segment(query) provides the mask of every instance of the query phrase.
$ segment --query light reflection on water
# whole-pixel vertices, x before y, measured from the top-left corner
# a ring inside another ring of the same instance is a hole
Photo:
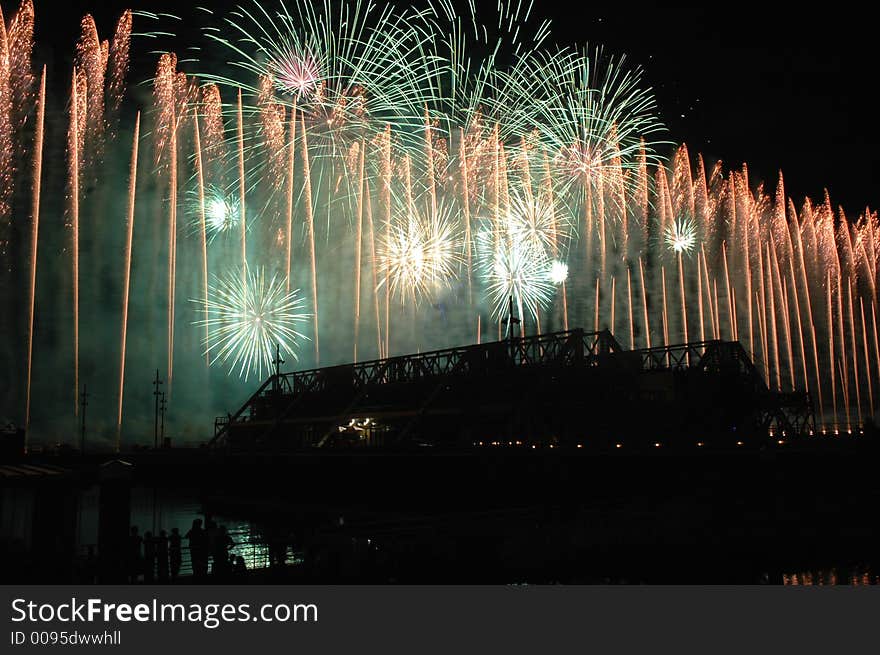
[[[786,586],[833,586],[840,585],[863,586],[876,585],[880,584],[880,575],[867,566],[858,566],[851,569],[841,569],[833,568],[782,574],[782,584]]]

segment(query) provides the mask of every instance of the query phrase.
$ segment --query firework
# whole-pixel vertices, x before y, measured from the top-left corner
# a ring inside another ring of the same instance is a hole
[[[0,10],[0,219],[10,211],[10,201],[14,185],[14,160],[16,152],[20,152],[23,144],[16,136],[15,131],[24,125],[31,108],[32,91],[35,78],[31,66],[34,24],[34,8],[31,0],[23,0],[7,26]],[[5,250],[6,234],[0,231],[0,254]]]
[[[460,262],[460,247],[450,211],[442,206],[435,211],[430,210],[420,214],[406,212],[394,222],[379,249],[378,260],[387,264],[386,277],[379,282],[379,287],[387,284],[392,294],[396,294],[404,301],[417,301],[421,298],[430,296],[454,279]]]
[[[34,46],[33,36],[35,15],[32,0],[22,0],[18,10],[9,25],[8,30],[8,52],[9,80],[12,99],[12,119],[15,126],[23,125],[33,100],[33,96],[35,77],[32,67],[32,54]]]
[[[0,236],[0,241],[5,244],[6,238],[6,215],[9,210],[8,201],[11,194],[11,187],[13,179],[12,161],[13,149],[13,127],[11,121],[12,102],[11,97],[11,71],[7,33],[2,9],[0,9],[0,218],[4,219],[3,232]],[[4,245],[3,251],[7,250]]]
[[[280,1],[270,10],[265,3],[254,0],[224,17],[225,31],[209,31],[208,36],[230,50],[236,58],[235,66],[255,76],[272,80],[280,93],[279,102],[292,106],[294,101],[312,125],[338,137],[340,132],[349,129],[362,130],[379,121],[409,128],[420,120],[433,59],[424,56],[430,37],[421,27],[421,14],[413,11],[396,12],[390,5],[380,7],[372,2],[356,0],[345,2],[295,0],[290,4]],[[260,90],[239,78],[212,76],[215,81],[245,90],[249,95],[257,96]],[[414,60],[423,61],[428,70],[412,65]]]
[[[30,309],[29,313],[27,381],[26,393],[25,428],[30,424],[30,416],[33,350],[34,322],[39,227],[42,172],[45,108],[46,86],[46,73],[44,68],[42,75],[39,95],[35,143],[36,149],[34,160],[32,215],[33,229],[31,244]],[[27,441],[24,449],[27,451]]]
[[[548,275],[551,282],[556,285],[563,284],[568,279],[569,269],[566,263],[556,260],[551,263]]]
[[[212,243],[220,237],[239,238],[241,233],[239,228],[241,219],[240,200],[237,193],[227,193],[221,188],[214,186],[209,186],[204,189],[204,213],[205,229],[208,243]],[[195,235],[200,234],[202,227],[201,218],[202,198],[197,189],[188,193],[184,203],[188,219],[188,231]]]
[[[606,56],[600,47],[592,51],[560,51],[552,53],[541,51],[522,59],[512,70],[502,73],[502,79],[515,90],[516,95],[529,99],[529,103],[521,103],[508,118],[512,132],[535,136],[545,150],[551,154],[560,173],[559,183],[588,182],[604,172],[615,172],[621,168],[636,169],[644,147],[641,139],[658,134],[664,130],[656,115],[656,104],[651,90],[643,84],[641,68],[629,68],[626,58]]]
[[[497,138],[509,143],[521,136],[509,119],[519,107],[524,111],[534,103],[518,84],[503,76],[500,61],[519,61],[536,53],[550,36],[550,25],[547,20],[533,25],[529,19],[534,2],[499,2],[485,21],[473,2],[464,7],[447,0],[435,0],[426,17],[434,54],[420,62],[431,81],[431,94],[426,96],[425,103],[449,136],[463,128],[471,147],[478,151],[489,132],[498,127]],[[483,57],[474,57],[475,52],[488,53]],[[429,62],[437,62],[432,66],[423,66]]]
[[[268,277],[262,268],[256,271],[245,270],[243,274],[237,271],[223,277],[216,277],[209,291],[208,301],[198,300],[191,301],[201,306],[205,317],[195,324],[208,327],[208,335],[204,342],[205,352],[211,354],[213,363],[228,367],[230,374],[236,373],[246,381],[252,374],[259,378],[270,369],[276,345],[283,354],[298,359],[299,342],[309,338],[299,331],[298,326],[309,321],[310,315],[301,312],[304,302],[298,289],[287,292],[284,278],[277,276]]]
[[[728,172],[679,147],[667,163],[657,156],[662,125],[640,69],[598,50],[549,50],[547,24],[530,21],[531,2],[501,3],[490,22],[445,0],[432,0],[424,12],[357,0],[242,0],[242,6],[223,14],[207,11],[211,40],[225,49],[224,68],[165,53],[158,58],[152,106],[144,111],[139,134],[154,164],[136,185],[125,179],[129,146],[112,140],[132,131],[124,94],[133,15],[123,14],[111,45],[101,40],[91,19],[83,19],[72,79],[47,80],[47,88],[69,88],[66,166],[45,170],[41,189],[30,178],[39,151],[60,152],[63,129],[47,115],[44,148],[35,148],[31,2],[25,0],[12,21],[0,20],[0,255],[33,252],[21,235],[37,233],[23,212],[11,231],[12,199],[34,194],[63,199],[68,214],[64,229],[42,221],[40,258],[62,242],[63,272],[30,258],[30,287],[9,288],[6,314],[14,318],[21,297],[30,297],[33,314],[21,347],[33,346],[34,398],[48,395],[40,386],[41,367],[69,368],[75,391],[105,370],[94,353],[105,350],[92,323],[124,324],[120,346],[125,370],[109,376],[122,398],[125,371],[154,370],[157,353],[142,346],[167,329],[167,375],[186,390],[202,389],[210,362],[246,379],[265,374],[276,344],[312,365],[394,355],[425,333],[423,348],[453,346],[488,336],[487,316],[505,319],[512,300],[524,334],[571,327],[609,327],[633,349],[694,338],[741,340],[770,388],[807,390],[828,427],[856,426],[873,412],[880,381],[876,312],[879,225],[871,209],[855,221],[835,210],[828,197],[798,208],[786,197],[781,175],[775,193],[750,184],[747,168]],[[402,309],[430,301],[445,329],[423,330],[426,313]],[[104,200],[129,189],[129,215],[121,221]],[[56,362],[44,355],[55,342],[67,344],[71,361]],[[202,300],[177,308],[174,290]],[[143,420],[134,405],[126,405],[125,422]],[[73,296],[62,303],[50,295],[59,288]],[[37,431],[49,411],[40,407],[34,417]],[[117,433],[136,434],[122,424],[117,403]],[[298,350],[306,332],[315,349]],[[207,357],[188,344],[203,339]],[[203,70],[187,78],[177,66]]]
[[[111,113],[117,113],[122,102],[129,65],[132,15],[130,10],[126,10],[118,21],[115,34],[108,55],[109,82],[107,92]]]
[[[695,222],[688,218],[682,218],[674,221],[666,229],[664,235],[664,239],[667,246],[674,252],[687,254],[691,253],[697,243],[697,234]]]
[[[101,42],[94,19],[91,15],[86,15],[81,22],[81,34],[77,46],[77,55],[75,61],[75,67],[79,76],[78,80],[83,86],[82,96],[84,108],[80,117],[81,145],[86,158],[80,163],[86,168],[93,166],[100,155],[104,132],[104,105],[106,68],[108,59],[107,42]]]
[[[555,287],[551,278],[552,266],[543,250],[527,239],[516,239],[512,234],[493,243],[494,237],[490,231],[485,230],[478,233],[478,250],[481,262],[480,268],[485,282],[492,315],[499,320],[508,314],[510,298],[514,303],[516,311],[522,323],[527,313],[530,318],[535,319],[540,308],[546,306],[552,299]]]
[[[322,78],[316,58],[309,51],[299,52],[291,50],[271,61],[269,66],[278,87],[283,92],[301,97],[313,94]]]
[[[507,228],[513,240],[526,242],[535,249],[548,253],[554,253],[567,246],[570,236],[569,226],[567,222],[558,220],[556,214],[556,209],[545,195],[534,196],[524,192],[519,191],[510,194],[510,208],[507,218]]]

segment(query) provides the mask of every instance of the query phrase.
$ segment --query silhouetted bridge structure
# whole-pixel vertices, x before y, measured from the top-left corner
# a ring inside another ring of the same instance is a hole
[[[740,343],[716,340],[625,351],[609,331],[589,332],[580,329],[317,369],[271,375],[235,414],[217,419],[211,447],[221,452],[293,452],[314,449],[343,449],[364,448],[402,450],[442,449],[455,450],[489,446],[532,448],[593,448],[760,445],[770,439],[789,439],[814,430],[813,406],[809,394],[772,392]]]

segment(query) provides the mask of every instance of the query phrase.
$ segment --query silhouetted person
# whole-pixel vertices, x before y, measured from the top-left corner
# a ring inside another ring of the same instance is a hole
[[[191,528],[185,536],[188,539],[193,573],[194,577],[201,579],[207,575],[208,559],[207,539],[205,531],[202,527],[202,523],[201,519],[194,519]]]
[[[153,537],[152,533],[148,531],[144,535],[144,580],[145,584],[153,584],[155,577],[156,555],[156,541]]]
[[[247,569],[246,564],[244,558],[240,555],[234,557],[234,564],[233,569],[236,574],[242,574],[246,573]]]
[[[228,534],[225,526],[220,526],[216,531],[212,542],[213,550],[212,554],[213,560],[212,572],[217,575],[224,575],[229,569],[229,550],[234,546],[234,542]]]
[[[169,578],[169,541],[166,531],[161,530],[159,536],[156,540],[156,550],[157,572],[158,581],[161,583],[167,583]]]
[[[132,526],[130,530],[130,535],[128,539],[127,570],[129,582],[136,583],[139,577],[141,566],[141,550],[142,540],[138,533],[138,527]]]
[[[173,528],[169,540],[169,557],[171,580],[176,582],[180,569],[182,560],[181,547],[181,537],[177,528]]]

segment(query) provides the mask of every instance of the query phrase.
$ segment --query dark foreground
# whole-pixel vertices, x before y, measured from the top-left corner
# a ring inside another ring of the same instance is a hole
[[[232,516],[246,523],[248,543],[269,553],[245,572],[223,572],[224,579],[245,582],[550,583],[783,583],[811,571],[824,582],[875,581],[870,565],[880,560],[878,450],[873,440],[859,439],[774,448],[717,452],[664,450],[636,453],[526,452],[500,447],[460,453],[345,453],[217,457],[198,450],[146,452],[122,458],[132,466],[104,466],[110,457],[43,458],[27,464],[47,464],[59,473],[27,480],[3,479],[1,578],[7,582],[129,581],[123,554],[132,517],[131,488],[152,489],[154,497],[192,501],[203,519]],[[83,581],[83,541],[76,536],[82,489],[100,488],[98,542],[92,546],[94,562]]]

